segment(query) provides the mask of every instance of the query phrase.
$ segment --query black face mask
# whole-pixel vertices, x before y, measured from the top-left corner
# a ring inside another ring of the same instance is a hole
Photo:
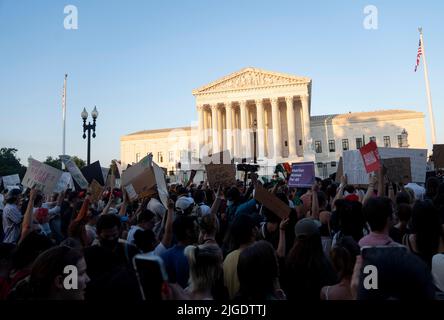
[[[112,250],[115,249],[118,244],[118,238],[116,238],[111,240],[105,239],[101,239],[100,242],[101,246],[108,249]]]

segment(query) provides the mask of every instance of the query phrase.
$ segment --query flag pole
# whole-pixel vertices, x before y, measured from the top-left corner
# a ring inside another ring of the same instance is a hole
[[[66,93],[67,79],[68,75],[66,74],[65,73],[64,81],[63,94],[62,104],[62,108],[63,128],[63,138],[62,149],[63,147],[62,154],[65,155],[66,155],[65,145],[66,133]],[[65,167],[62,161],[62,170]]]
[[[436,144],[436,137],[435,124],[433,111],[431,94],[429,81],[428,72],[425,49],[423,37],[422,29],[421,26],[418,30],[420,34],[420,37],[422,53],[423,59],[424,73],[428,103],[428,108],[430,125],[431,129],[431,137],[432,145]]]

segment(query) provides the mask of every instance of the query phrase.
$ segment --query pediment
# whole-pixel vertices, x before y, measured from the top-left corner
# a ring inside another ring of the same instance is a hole
[[[280,85],[297,84],[308,84],[311,80],[305,77],[301,77],[280,73],[267,71],[255,68],[246,68],[229,75],[192,91],[194,95],[204,93],[227,91],[242,89],[278,86]]]

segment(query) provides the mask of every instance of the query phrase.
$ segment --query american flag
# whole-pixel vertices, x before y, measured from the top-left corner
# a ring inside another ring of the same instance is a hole
[[[420,58],[422,54],[422,49],[421,40],[419,40],[419,45],[417,53],[417,58],[416,62],[415,69],[414,71],[416,72],[420,62]]]

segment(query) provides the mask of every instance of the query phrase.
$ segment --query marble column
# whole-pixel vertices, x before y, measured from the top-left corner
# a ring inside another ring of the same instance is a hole
[[[240,147],[241,149],[238,156],[245,157],[247,153],[246,151],[248,147],[248,138],[247,117],[247,102],[244,100],[239,102],[240,104],[240,127],[241,135],[240,133],[241,138],[241,142]]]
[[[212,153],[220,152],[219,151],[218,145],[219,147],[218,135],[218,106],[217,104],[213,104],[212,106],[211,104],[211,112],[212,126],[211,130],[212,134],[212,144],[213,148]]]
[[[232,132],[233,128],[232,119],[232,103],[230,102],[225,102],[226,120],[226,146],[229,151],[230,151],[231,155],[234,155],[233,144],[233,137]]]
[[[288,141],[289,149],[289,158],[295,157],[296,155],[296,140],[295,119],[295,114],[293,106],[293,96],[288,96],[284,99],[286,100],[287,116]]]
[[[257,124],[257,145],[258,151],[257,149],[258,158],[260,157],[264,157],[265,155],[265,134],[264,113],[264,106],[263,99],[256,99],[255,102],[256,106]]]
[[[274,152],[273,157],[276,159],[281,158],[282,154],[281,149],[282,151],[281,145],[282,141],[281,140],[281,125],[280,118],[279,105],[278,98],[272,98],[270,99],[271,103],[272,114],[273,138],[273,150]]]
[[[309,103],[309,99],[308,95],[302,95],[300,96],[301,102],[302,115],[303,123],[303,152],[306,153],[311,151],[312,150],[312,146],[310,146],[311,142],[311,135],[310,118]]]

